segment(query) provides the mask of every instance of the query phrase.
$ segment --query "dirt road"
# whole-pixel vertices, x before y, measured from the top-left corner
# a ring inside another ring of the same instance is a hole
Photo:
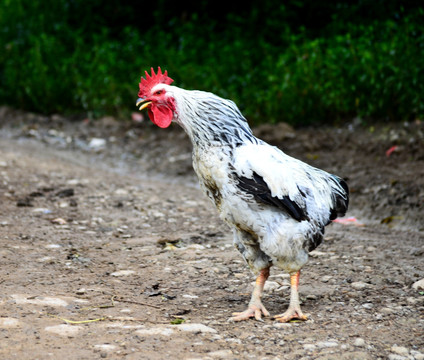
[[[270,319],[232,323],[227,321],[233,311],[243,311],[249,300],[253,277],[232,245],[231,232],[221,223],[209,202],[200,192],[190,169],[190,148],[182,133],[172,130],[167,136],[130,126],[119,132],[105,120],[100,128],[50,118],[45,122],[36,117],[12,123],[3,117],[0,140],[0,359],[164,359],[170,357],[179,359],[424,359],[424,289],[414,289],[413,284],[424,278],[424,238],[422,225],[423,165],[422,148],[411,155],[411,145],[400,143],[408,154],[399,151],[396,163],[402,174],[393,179],[394,167],[382,152],[382,161],[357,159],[359,155],[369,152],[342,139],[339,130],[321,136],[322,140],[314,145],[308,128],[285,139],[291,153],[348,178],[352,188],[352,207],[347,216],[355,216],[358,222],[349,225],[333,224],[327,228],[326,240],[312,255],[302,274],[300,291],[303,309],[310,319],[306,322],[281,324]],[[273,271],[263,301],[271,314],[281,313],[289,305],[288,275]],[[327,148],[322,144],[329,139],[339,139],[335,148]],[[372,148],[380,149],[377,141],[368,143]],[[335,154],[344,144],[345,153]]]

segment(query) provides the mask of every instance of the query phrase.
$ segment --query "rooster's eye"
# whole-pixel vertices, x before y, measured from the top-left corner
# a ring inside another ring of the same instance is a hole
[[[155,92],[154,95],[161,95],[163,92],[163,90],[159,90]]]

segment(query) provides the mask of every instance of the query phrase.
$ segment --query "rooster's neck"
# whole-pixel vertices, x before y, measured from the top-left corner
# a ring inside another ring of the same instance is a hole
[[[254,136],[246,120],[237,107],[232,101],[221,98],[213,94],[200,91],[188,91],[184,90],[176,95],[177,111],[176,122],[180,124],[187,133],[195,147],[205,148],[219,146],[223,146],[236,147],[242,144],[250,142],[256,143],[258,141]]]

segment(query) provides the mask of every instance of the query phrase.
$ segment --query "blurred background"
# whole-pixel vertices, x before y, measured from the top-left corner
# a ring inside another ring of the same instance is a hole
[[[44,114],[79,114],[93,118],[108,115],[124,118],[135,109],[140,76],[151,67],[166,69],[179,87],[210,91],[235,101],[252,124],[284,122],[297,126],[319,123],[333,124],[354,118],[364,121],[409,121],[424,118],[424,3],[420,0],[403,1],[365,0],[348,1],[332,0],[245,1],[243,6],[230,2],[224,7],[218,2],[203,1],[161,1],[149,2],[122,0],[43,0],[1,0],[0,8],[0,104]]]

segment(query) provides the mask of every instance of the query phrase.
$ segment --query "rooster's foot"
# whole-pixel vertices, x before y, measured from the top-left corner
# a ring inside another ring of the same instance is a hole
[[[288,322],[292,320],[299,320],[306,321],[308,317],[304,315],[301,310],[300,307],[289,307],[289,308],[286,312],[282,314],[276,315],[273,318],[278,321],[284,323]]]
[[[257,305],[249,305],[248,309],[243,312],[238,312],[231,314],[234,316],[229,320],[234,321],[241,321],[246,320],[253,317],[257,320],[259,321],[263,321],[262,319],[262,315],[266,317],[270,315],[266,308],[261,304]]]

